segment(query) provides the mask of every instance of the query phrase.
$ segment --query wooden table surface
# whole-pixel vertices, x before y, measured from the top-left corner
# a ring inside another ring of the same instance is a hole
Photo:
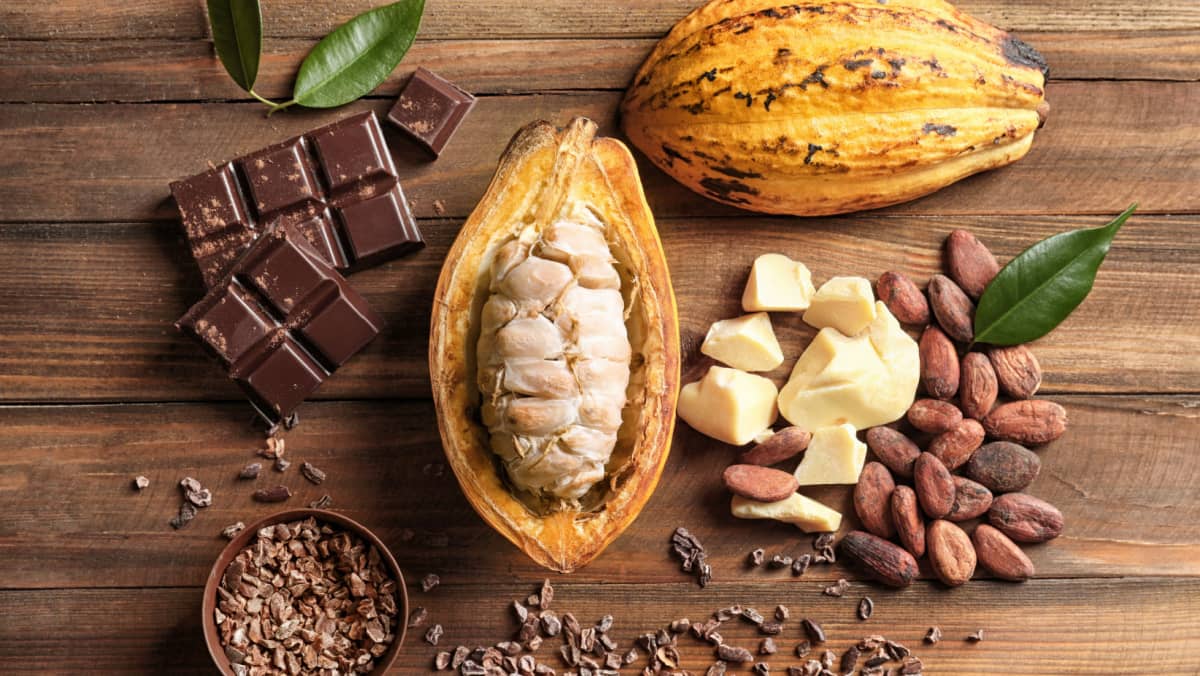
[[[426,336],[432,292],[444,254],[482,191],[509,136],[529,120],[589,115],[611,134],[620,93],[654,41],[699,0],[429,0],[419,40],[395,74],[368,99],[334,111],[290,110],[269,119],[228,79],[214,58],[200,0],[17,2],[0,4],[0,662],[5,673],[211,673],[200,630],[201,584],[223,542],[220,527],[270,513],[235,476],[263,439],[238,391],[171,323],[202,294],[167,188],[168,181],[358,110],[384,111],[415,66],[429,66],[482,96],[443,158],[431,163],[395,131],[386,132],[429,245],[420,254],[358,274],[353,280],[390,323],[385,333],[301,408],[301,425],[287,436],[288,456],[327,469],[327,484],[312,487],[293,469],[278,477],[296,491],[295,506],[329,493],[336,508],[376,529],[406,570],[413,601],[445,627],[443,646],[489,644],[508,638],[516,625],[506,605],[532,592],[545,575],[476,517],[445,467],[429,395]],[[1137,4],[1108,0],[962,0],[962,8],[1016,33],[1043,51],[1051,65],[1051,116],[1026,159],[908,204],[871,213],[819,219],[764,218],[705,202],[643,162],[643,180],[662,235],[679,300],[687,381],[699,376],[697,345],[711,321],[735,314],[749,264],[761,252],[782,251],[809,264],[818,280],[837,274],[876,275],[897,267],[922,280],[939,268],[939,244],[952,227],[971,228],[1004,260],[1054,231],[1101,224],[1136,199],[1143,207],[1121,233],[1087,303],[1035,349],[1046,370],[1043,394],[1068,407],[1072,429],[1040,453],[1045,467],[1030,492],[1059,505],[1068,523],[1063,538],[1030,549],[1039,577],[1018,586],[981,578],[953,591],[925,578],[904,591],[883,591],[841,565],[816,567],[802,578],[743,567],[748,551],[808,552],[811,538],[781,524],[734,522],[718,478],[732,451],[681,424],[660,487],[634,525],[591,566],[556,579],[556,608],[588,621],[612,612],[621,645],[684,615],[694,620],[733,602],[769,610],[779,603],[823,623],[837,652],[866,634],[881,633],[913,646],[931,674],[1200,674],[1200,59],[1200,3],[1184,0]],[[317,38],[378,0],[265,0],[266,42],[259,91],[285,97],[298,64]],[[667,554],[668,537],[683,524],[710,548],[715,582],[701,591]],[[169,527],[185,474],[213,487],[215,504],[180,532]],[[429,670],[435,650],[413,633],[393,674]],[[793,315],[776,322],[785,351],[794,358],[813,334]],[[711,648],[684,639],[685,666],[701,672],[712,661]],[[771,664],[780,672],[801,634],[793,619]],[[852,514],[847,486],[814,493]],[[822,587],[841,576],[853,583],[843,600],[821,595]],[[877,604],[870,622],[855,620],[855,604],[866,594]],[[414,583],[428,571],[440,574],[443,585],[426,594]],[[932,648],[918,638],[938,624],[947,638]],[[746,625],[728,629],[726,638],[753,647]],[[129,487],[139,473],[152,481],[140,495]],[[963,641],[979,627],[986,631],[982,644]],[[561,667],[548,644],[540,655]],[[782,382],[792,359],[771,375]]]

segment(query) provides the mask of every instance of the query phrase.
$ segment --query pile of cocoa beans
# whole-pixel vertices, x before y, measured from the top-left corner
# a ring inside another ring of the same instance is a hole
[[[870,429],[865,440],[877,460],[866,464],[854,491],[854,506],[865,531],[852,531],[842,539],[841,550],[886,585],[906,586],[917,573],[917,559],[928,554],[931,569],[944,584],[957,587],[971,578],[978,564],[999,579],[1021,581],[1034,576],[1034,565],[1017,543],[1041,543],[1061,535],[1064,524],[1061,512],[1052,505],[1022,491],[1039,475],[1041,458],[1029,449],[1058,439],[1066,430],[1066,410],[1054,402],[1034,398],[1042,379],[1040,364],[1027,346],[981,348],[973,345],[974,303],[1000,269],[993,254],[971,233],[957,229],[946,239],[945,254],[946,275],[935,275],[928,283],[928,298],[910,278],[894,270],[880,276],[876,292],[900,322],[925,327],[919,341],[923,397],[915,400],[904,421]],[[969,536],[960,524],[984,517]]]

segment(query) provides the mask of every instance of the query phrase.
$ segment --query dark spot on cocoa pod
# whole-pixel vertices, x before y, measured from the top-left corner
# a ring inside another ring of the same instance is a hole
[[[686,157],[676,149],[666,144],[662,144],[661,147],[664,153],[668,158],[668,164],[672,164],[675,159],[682,161],[687,164],[691,164],[691,160]]]
[[[1043,55],[1029,44],[1017,38],[1010,36],[1002,43],[1002,55],[1012,64],[1040,69],[1045,78],[1049,78],[1049,67]]]
[[[844,68],[849,71],[853,71],[859,68],[869,66],[873,63],[873,59],[861,59],[857,60],[850,60],[843,63]]]
[[[812,164],[812,159],[815,154],[824,148],[820,145],[809,143],[808,146],[808,150],[807,154],[804,159],[804,164],[808,165]]]
[[[722,179],[710,176],[701,180],[700,185],[711,195],[716,198],[735,203],[749,203],[746,198],[735,196],[739,193],[749,195],[757,195],[759,191],[738,180]]]
[[[715,171],[734,178],[763,178],[762,174],[751,171],[743,171],[732,167],[722,166],[712,166],[711,168]]]
[[[925,124],[922,128],[922,132],[925,134],[935,133],[942,137],[954,136],[957,131],[956,127],[946,124],[936,124],[931,122]]]

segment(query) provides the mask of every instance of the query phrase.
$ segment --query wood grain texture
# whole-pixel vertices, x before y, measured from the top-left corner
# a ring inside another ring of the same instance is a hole
[[[701,2],[697,0],[622,0],[615,2],[543,2],[539,0],[511,0],[501,3],[484,0],[430,0],[426,5],[420,36],[429,39],[496,37],[506,38],[589,35],[593,36],[658,37]],[[25,39],[59,39],[128,37],[151,38],[194,38],[208,35],[203,4],[189,0],[154,0],[133,5],[115,0],[66,0],[53,3],[11,2],[0,6],[0,36]],[[1121,0],[1098,0],[1087,3],[1085,12],[1072,2],[1047,3],[1039,0],[962,0],[954,4],[965,11],[1008,30],[1098,31],[1117,30],[1129,31],[1192,28],[1200,28],[1200,6],[1186,1],[1149,3],[1134,7]],[[320,37],[356,14],[379,5],[378,0],[351,0],[311,2],[304,0],[284,0],[264,4],[264,34],[268,37]]]
[[[0,555],[0,579],[5,587],[200,586],[222,545],[219,529],[238,520],[249,523],[282,507],[253,503],[254,488],[284,483],[296,493],[287,506],[304,505],[327,492],[337,508],[373,528],[406,568],[435,571],[451,582],[456,571],[484,581],[535,578],[544,572],[482,522],[467,503],[444,463],[429,401],[375,401],[367,402],[311,402],[301,409],[301,425],[287,437],[286,457],[296,463],[309,460],[329,474],[320,487],[305,482],[295,467],[282,474],[265,468],[256,483],[235,478],[263,443],[248,406],[241,404],[186,404],[0,407]],[[1039,451],[1044,467],[1029,492],[1059,506],[1068,524],[1064,536],[1049,544],[1026,548],[1043,577],[1200,576],[1200,469],[1193,456],[1200,425],[1196,397],[1053,397],[1067,407],[1072,424],[1065,438]],[[815,568],[797,581],[786,571],[744,571],[745,556],[756,547],[793,554],[811,550],[811,537],[786,524],[734,520],[720,477],[734,450],[678,423],[673,451],[656,493],[632,527],[592,564],[569,577],[572,581],[671,583],[685,578],[667,552],[671,530],[684,524],[709,546],[715,579],[724,583],[814,582],[862,575],[841,565]],[[182,500],[177,481],[190,474],[214,491],[214,503],[182,531],[167,526]],[[850,486],[832,486],[804,491],[847,515],[843,530],[854,525]],[[140,473],[151,479],[151,487],[137,494],[130,483]]]
[[[775,674],[801,662],[792,651],[802,638],[798,620],[806,616],[821,624],[827,635],[826,647],[839,655],[865,635],[878,633],[902,642],[921,658],[929,675],[990,676],[999,673],[1027,676],[1194,673],[1195,647],[1200,641],[1193,600],[1200,594],[1200,580],[1151,580],[1129,578],[1112,580],[1061,580],[1027,582],[1021,590],[1040,601],[1035,611],[1014,596],[1009,585],[979,582],[951,592],[923,582],[901,593],[869,589],[877,609],[869,623],[854,620],[854,606],[864,589],[856,585],[843,600],[822,596],[815,585],[714,585],[703,591],[689,585],[590,584],[557,580],[553,611],[574,613],[585,626],[610,613],[616,620],[610,634],[624,650],[642,633],[656,631],[677,618],[705,619],[718,608],[737,602],[769,614],[778,603],[788,605],[793,614],[776,640],[780,653],[765,659]],[[26,622],[0,624],[0,654],[7,656],[6,673],[23,673],[33,665],[54,672],[212,674],[200,629],[201,588],[145,590],[103,589],[90,590],[0,591],[0,614],[8,618],[39,608]],[[436,651],[460,645],[492,645],[515,634],[516,626],[507,604],[536,590],[540,579],[448,582],[426,595],[410,584],[410,600],[427,608],[430,622],[442,623],[446,631],[437,649],[420,639],[426,626],[411,631],[392,674],[429,673]],[[713,648],[687,635],[678,641],[685,668],[700,674],[714,660]],[[721,625],[726,641],[755,651],[760,638],[749,623],[736,621]],[[547,639],[535,656],[563,672],[558,639]],[[935,646],[921,644],[925,629],[935,624],[943,630],[945,639]],[[985,641],[968,645],[963,637],[983,628]],[[636,670],[646,665],[645,651],[641,651]],[[730,669],[731,674],[749,673],[748,669]]]
[[[259,104],[237,103],[146,105],[116,104],[76,105],[37,104],[0,106],[0,138],[7,151],[0,159],[0,191],[6,198],[3,221],[132,221],[176,218],[167,187],[169,181],[199,172],[207,161],[222,161],[368,107],[383,112],[390,101],[361,101],[336,111],[291,111],[264,120]],[[974,176],[925,198],[877,212],[948,215],[1059,213],[1115,213],[1137,200],[1145,212],[1200,212],[1200,115],[1200,85],[1169,82],[1062,82],[1050,88],[1051,120],[1039,134],[1029,155],[1011,166]],[[397,131],[386,130],[403,182],[419,216],[432,216],[434,199],[443,200],[447,216],[466,216],[480,197],[511,134],[530,121],[547,118],[562,124],[577,114],[598,120],[604,133],[615,133],[616,91],[482,98],[440,160],[431,162]],[[746,216],[746,212],[714,205],[642,162],[644,184],[655,216]]]
[[[210,41],[151,39],[110,41],[78,40],[48,42],[34,50],[24,41],[0,41],[0,81],[10,85],[0,89],[0,102],[131,102],[197,100],[248,100],[248,96],[234,84],[214,57]],[[377,96],[395,96],[418,64],[436,71],[476,94],[521,93],[585,89],[623,90],[656,41],[648,38],[417,41],[395,72],[373,92]],[[1200,31],[1158,31],[1133,33],[1099,32],[1084,40],[1069,32],[1032,33],[1023,36],[1046,56],[1054,80],[1087,79],[1200,80]],[[297,67],[316,41],[311,39],[283,39],[267,42],[254,89],[265,96],[282,100],[290,96]]]
[[[0,401],[124,401],[240,399],[241,394],[195,344],[170,326],[204,292],[175,222],[148,224],[25,224],[0,227],[0,265],[6,279],[0,294]],[[859,274],[871,279],[895,267],[923,282],[940,269],[940,245],[952,227],[969,227],[1005,260],[1039,239],[1067,229],[1100,225],[1102,217],[977,217],[953,219],[859,216],[794,223],[784,219],[664,220],[659,223],[678,298],[688,380],[697,379],[709,363],[697,350],[711,322],[740,314],[739,300],[752,259],[763,252],[786,252],[809,265],[819,281],[838,274]],[[1062,326],[1036,346],[1047,372],[1044,390],[1050,392],[1197,392],[1200,362],[1177,355],[1200,353],[1200,250],[1177,247],[1200,227],[1198,217],[1135,216],[1119,237],[1088,301]],[[389,323],[380,337],[317,392],[316,398],[427,397],[429,390],[426,356],[429,307],[441,262],[458,231],[459,221],[442,219],[421,223],[429,245],[423,252],[353,276],[354,283]],[[781,383],[813,333],[796,314],[777,313],[773,323],[785,349],[786,363],[772,374]],[[735,238],[742,244],[735,252],[721,244]]]

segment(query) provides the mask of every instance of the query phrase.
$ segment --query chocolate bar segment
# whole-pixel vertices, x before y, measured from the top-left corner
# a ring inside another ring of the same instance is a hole
[[[435,156],[438,157],[475,103],[476,98],[449,81],[420,66],[411,78],[388,114],[388,120],[406,132],[416,141]]]
[[[271,224],[295,225],[320,255],[338,270],[353,271],[389,260],[423,247],[423,241],[397,178],[397,173],[374,112],[358,114],[231,161],[196,176],[171,184],[191,250],[209,288],[221,281],[236,258]]]
[[[234,265],[233,269],[175,324],[179,329],[197,339],[217,358],[247,395],[261,415],[274,424],[287,417],[340,366],[369,343],[379,332],[383,321],[336,270],[317,251],[295,225],[278,225],[262,234]]]

